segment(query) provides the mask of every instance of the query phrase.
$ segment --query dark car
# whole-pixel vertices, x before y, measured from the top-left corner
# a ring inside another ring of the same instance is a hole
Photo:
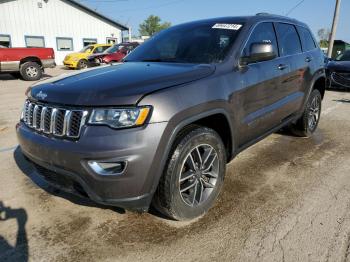
[[[328,87],[330,88],[341,89],[350,89],[350,50],[348,50],[341,54],[334,60],[329,61],[327,65],[326,73],[329,80],[328,83]]]
[[[21,151],[37,168],[39,174],[55,185],[89,198],[100,203],[146,212],[151,204],[166,215],[177,220],[192,219],[205,213],[214,203],[224,182],[226,164],[244,149],[283,127],[290,127],[295,134],[305,137],[311,136],[317,128],[320,117],[322,99],[325,91],[324,57],[309,29],[305,24],[289,18],[271,15],[258,15],[246,17],[227,17],[198,21],[175,26],[159,33],[128,55],[123,63],[88,70],[79,74],[48,80],[35,85],[29,90],[22,117],[16,128]]]
[[[89,66],[98,66],[102,64],[107,64],[120,61],[128,54],[132,51],[138,46],[139,46],[139,43],[135,42],[125,43],[117,44],[109,48],[102,53],[89,56],[88,58]]]

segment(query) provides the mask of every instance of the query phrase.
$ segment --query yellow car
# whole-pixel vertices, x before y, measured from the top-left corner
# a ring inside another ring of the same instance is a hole
[[[105,51],[105,50],[113,45],[109,44],[93,44],[91,45],[85,46],[82,50],[76,53],[72,53],[66,56],[63,62],[64,65],[69,68],[76,69],[83,69],[87,67],[88,66],[88,62],[87,58],[92,54],[101,53]]]

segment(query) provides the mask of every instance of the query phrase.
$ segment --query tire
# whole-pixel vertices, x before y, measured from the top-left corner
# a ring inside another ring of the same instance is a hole
[[[20,74],[23,79],[27,81],[34,81],[39,80],[42,76],[42,69],[40,65],[38,63],[34,62],[24,62],[20,67]]]
[[[309,137],[314,133],[317,128],[320,119],[322,99],[320,92],[316,89],[314,89],[309,97],[305,110],[302,116],[297,120],[296,124],[292,125],[291,130],[295,135],[302,137]]]
[[[86,69],[88,66],[88,61],[84,59],[80,59],[82,60],[79,60],[77,68],[77,69],[81,70],[79,69]]]
[[[226,166],[226,154],[224,145],[219,135],[213,130],[208,128],[195,126],[182,133],[175,142],[166,166],[153,199],[153,205],[158,211],[171,218],[177,220],[188,220],[196,218],[206,213],[213,204],[219,193],[223,183]],[[193,163],[204,163],[197,166]],[[202,161],[200,161],[199,155],[200,153]]]

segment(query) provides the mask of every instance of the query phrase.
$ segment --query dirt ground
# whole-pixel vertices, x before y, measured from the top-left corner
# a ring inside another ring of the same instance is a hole
[[[224,261],[350,261],[350,92],[327,91],[324,100],[320,125],[314,136],[308,140],[283,134],[274,134],[242,153],[228,165],[224,188],[215,206],[203,217],[196,221],[183,223],[166,220],[152,213],[138,214],[97,205],[54,190],[38,177],[32,168],[26,164],[18,150],[14,127],[19,118],[25,91],[30,83],[15,79],[0,74],[0,203],[2,212],[0,216],[0,261],[27,261],[27,255],[30,261]],[[46,70],[48,75],[56,75],[65,71],[59,69]]]

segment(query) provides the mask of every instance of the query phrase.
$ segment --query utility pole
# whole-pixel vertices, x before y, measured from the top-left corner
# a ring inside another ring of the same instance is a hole
[[[332,55],[333,47],[336,33],[339,16],[340,6],[341,0],[336,0],[336,4],[334,14],[333,20],[331,34],[330,32],[329,39],[328,55],[328,57],[331,57]]]

